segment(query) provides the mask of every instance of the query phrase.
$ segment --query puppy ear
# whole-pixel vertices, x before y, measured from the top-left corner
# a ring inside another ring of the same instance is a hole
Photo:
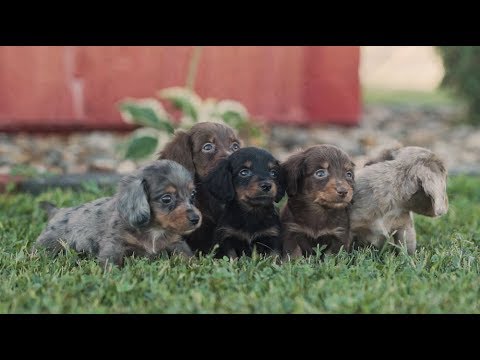
[[[230,163],[227,159],[222,159],[216,167],[216,168],[211,171],[205,180],[204,183],[209,192],[217,199],[223,202],[228,202],[232,201],[235,197],[235,191],[232,180],[231,168]]]
[[[382,150],[379,155],[369,159],[364,165],[365,167],[376,163],[387,161],[394,160],[397,154],[397,152],[401,146],[397,146],[392,148]]]
[[[448,198],[446,190],[446,170],[440,162],[439,164],[432,164],[429,166],[418,166],[415,173],[417,178],[418,187],[418,191],[412,198],[414,199],[413,204],[412,211],[428,216],[436,217],[445,214],[448,210]]]
[[[118,195],[117,210],[121,218],[133,228],[137,228],[146,225],[150,222],[150,205],[149,205],[145,180],[137,174],[138,175],[129,175],[123,178],[120,183]]]
[[[185,167],[192,175],[195,173],[195,167],[193,161],[193,153],[190,135],[183,131],[178,131],[170,142],[166,144],[162,151],[160,153],[158,159],[166,159],[173,160],[179,163]]]
[[[280,166],[280,169],[278,179],[278,184],[277,193],[275,198],[275,202],[277,202],[281,201],[285,194],[287,186],[286,181],[286,172],[284,168]]]
[[[304,153],[299,153],[291,156],[281,165],[284,170],[284,174],[286,179],[286,191],[289,197],[295,195],[299,190],[299,178],[303,177],[304,171]]]

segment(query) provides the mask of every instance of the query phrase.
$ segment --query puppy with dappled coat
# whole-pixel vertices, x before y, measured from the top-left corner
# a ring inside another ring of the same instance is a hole
[[[64,208],[55,208],[51,203],[44,203],[49,215],[49,222],[36,241],[36,247],[44,247],[58,254],[66,245],[76,251],[96,256],[102,264],[108,263],[122,265],[126,256],[144,256],[150,258],[157,256],[163,251],[189,256],[193,255],[187,244],[182,240],[181,235],[191,233],[201,225],[202,218],[200,212],[193,204],[195,192],[192,176],[183,166],[171,160],[159,160],[149,164],[122,179],[115,196],[102,198],[76,207]]]
[[[188,169],[194,177],[197,194],[195,205],[199,208],[203,217],[202,226],[192,234],[185,236],[185,239],[193,251],[200,251],[207,254],[213,247],[213,234],[217,221],[223,210],[222,204],[210,194],[203,184],[206,177],[217,164],[241,147],[241,142],[234,130],[225,124],[213,122],[199,122],[187,131],[181,130],[177,131],[173,139],[166,145],[159,155],[159,159],[168,159],[176,161]]]
[[[378,248],[382,248],[386,241],[392,237],[395,244],[406,246],[408,254],[413,254],[416,249],[416,234],[412,212],[430,217],[438,217],[448,212],[448,199],[446,191],[447,177],[447,171],[443,162],[436,154],[429,150],[421,147],[409,146],[384,150],[380,155],[367,162],[364,168],[358,170],[356,178],[356,187],[353,198],[354,202],[351,211],[351,234],[355,246],[373,245]]]
[[[279,163],[268,151],[253,147],[247,147],[239,150],[220,162],[216,168],[210,173],[205,182],[208,189],[213,196],[225,205],[225,209],[217,222],[214,235],[214,242],[219,245],[216,257],[228,256],[233,259],[243,255],[251,256],[254,250],[261,254],[280,255],[281,251],[280,235],[281,227],[279,216],[274,204],[282,199],[285,193],[285,181],[283,172]]]
[[[336,146],[330,145],[317,145],[292,155],[282,164],[286,172],[288,201],[282,212],[281,218],[284,229],[282,239],[284,250],[284,255],[293,258],[311,255],[317,246],[325,246],[325,253],[336,253],[343,247],[347,252],[350,248],[349,219],[348,215],[354,188],[354,164],[348,155]]]

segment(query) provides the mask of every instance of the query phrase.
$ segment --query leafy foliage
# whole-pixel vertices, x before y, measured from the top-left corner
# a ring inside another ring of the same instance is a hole
[[[437,49],[443,60],[445,70],[445,74],[441,84],[442,87],[450,89],[458,96],[466,101],[468,108],[469,118],[472,123],[480,124],[480,46],[438,46]]]
[[[159,140],[162,134],[172,135],[176,128],[188,129],[197,122],[210,121],[223,122],[238,130],[243,137],[261,142],[262,133],[257,124],[253,123],[246,108],[239,102],[231,100],[221,100],[209,99],[203,100],[194,92],[184,87],[171,87],[158,92],[159,98],[181,114],[176,117],[167,111],[160,100],[154,98],[144,99],[126,99],[118,105],[124,121],[142,127],[140,131],[136,131],[129,140],[125,149],[125,158],[139,160],[148,157],[164,145]]]

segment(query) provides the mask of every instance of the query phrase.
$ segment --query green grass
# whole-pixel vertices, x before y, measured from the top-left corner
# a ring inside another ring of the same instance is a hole
[[[427,106],[450,105],[462,105],[462,102],[457,99],[450,93],[444,89],[440,89],[433,91],[395,90],[375,89],[367,88],[362,89],[363,101],[368,105],[404,105]]]
[[[323,263],[317,256],[278,265],[269,258],[230,260],[216,260],[209,257],[188,260],[164,258],[151,262],[141,259],[128,259],[126,267],[104,272],[94,260],[80,259],[73,253],[55,258],[43,253],[31,254],[29,249],[45,224],[45,215],[36,207],[39,200],[51,200],[63,206],[76,205],[103,195],[101,191],[92,187],[80,194],[67,191],[50,191],[37,197],[25,194],[0,195],[0,313],[480,313],[480,205],[480,177],[457,177],[449,180],[450,211],[444,218],[434,219],[417,216],[416,221],[419,247],[416,256],[410,257],[403,253],[397,255],[390,249],[383,251],[361,250],[353,253],[327,257]]]

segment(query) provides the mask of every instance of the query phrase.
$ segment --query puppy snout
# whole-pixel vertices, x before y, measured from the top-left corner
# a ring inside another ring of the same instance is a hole
[[[440,206],[438,206],[435,210],[435,216],[441,216],[445,215],[448,211],[448,201],[447,201]]]
[[[225,159],[229,157],[233,152],[231,151],[224,151],[220,153],[217,156],[218,159]]]
[[[272,186],[272,184],[268,182],[263,182],[259,185],[261,189],[264,192],[269,192],[271,190]]]
[[[192,225],[196,225],[198,224],[200,220],[200,216],[192,210],[189,210],[187,213],[187,217],[190,222]]]
[[[344,187],[340,187],[336,189],[338,195],[342,197],[345,197],[347,195],[348,191],[348,189]]]

